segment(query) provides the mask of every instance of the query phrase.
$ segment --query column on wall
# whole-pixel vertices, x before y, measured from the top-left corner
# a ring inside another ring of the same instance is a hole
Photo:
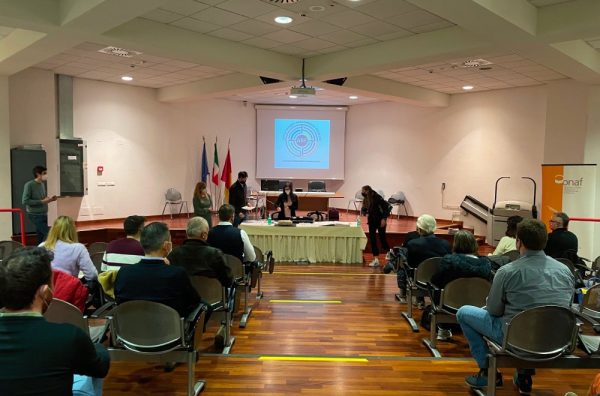
[[[8,77],[4,76],[0,76],[0,187],[0,208],[11,208],[10,157],[10,134],[9,111],[9,102]],[[12,234],[11,215],[7,213],[0,213],[0,240],[9,239]]]

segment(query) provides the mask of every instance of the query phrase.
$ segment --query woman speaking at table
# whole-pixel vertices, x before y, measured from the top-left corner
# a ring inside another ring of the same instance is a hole
[[[278,197],[276,204],[277,208],[276,210],[279,219],[288,219],[296,216],[296,210],[298,206],[298,196],[293,193],[293,186],[291,182],[287,182],[284,186],[283,191]]]

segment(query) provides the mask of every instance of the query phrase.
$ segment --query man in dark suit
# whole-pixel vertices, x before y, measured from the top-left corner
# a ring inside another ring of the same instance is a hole
[[[254,248],[246,232],[237,228],[232,225],[234,215],[234,208],[228,204],[223,204],[219,209],[218,213],[220,221],[218,225],[209,230],[207,241],[209,245],[215,248],[220,249],[223,253],[231,255],[238,258],[243,262],[254,262],[256,259]]]
[[[200,297],[192,285],[184,267],[171,266],[165,258],[171,251],[172,245],[169,229],[165,223],[159,222],[154,222],[143,228],[140,241],[145,252],[145,256],[139,263],[129,265],[120,269],[115,281],[115,296],[118,304],[134,300],[143,300],[157,302],[172,307],[183,317],[187,317],[201,302]]]
[[[576,263],[577,259],[578,243],[578,239],[575,234],[568,230],[568,225],[570,220],[567,214],[563,212],[556,212],[550,220],[550,227],[553,231],[548,236],[548,240],[544,250],[545,254],[554,258],[567,258]]]
[[[409,241],[406,245],[407,251],[407,262],[410,267],[415,268],[426,259],[434,257],[441,257],[451,253],[450,243],[442,238],[438,238],[433,234],[437,226],[434,216],[423,214],[417,220],[417,231],[421,237]],[[400,295],[405,297],[406,289],[406,284],[404,284],[404,288],[400,287]],[[424,304],[424,300],[422,297],[417,300],[420,309]]]
[[[233,206],[235,210],[235,216],[233,220],[233,224],[236,228],[246,217],[245,211],[241,208],[247,205],[246,199],[247,195],[247,188],[246,183],[248,176],[247,171],[240,171],[238,174],[238,178],[236,182],[231,185],[229,191],[229,204]]]
[[[209,228],[207,221],[201,217],[194,217],[188,221],[186,232],[187,237],[182,246],[177,247],[168,255],[168,259],[172,266],[183,267],[190,276],[203,276],[218,279],[223,286],[230,287],[233,283],[233,277],[230,269],[226,264],[225,258],[222,251],[216,248],[212,247],[207,243]]]

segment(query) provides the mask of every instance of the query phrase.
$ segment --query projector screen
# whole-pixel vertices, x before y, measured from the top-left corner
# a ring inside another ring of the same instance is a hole
[[[257,117],[257,162],[256,177],[263,179],[301,179],[324,180],[344,180],[344,170],[345,122],[347,107],[290,106],[256,105]]]

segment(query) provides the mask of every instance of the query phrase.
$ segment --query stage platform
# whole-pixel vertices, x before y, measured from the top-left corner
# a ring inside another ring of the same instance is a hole
[[[123,227],[123,219],[111,219],[107,220],[77,221],[77,226],[79,241],[85,244],[101,241],[107,242],[124,236]],[[395,215],[388,219],[387,232],[387,239],[390,246],[401,246],[407,234],[416,229],[416,217],[400,216],[399,220]],[[174,245],[179,245],[186,239],[185,231],[188,217],[183,214],[171,219],[169,215],[146,216],[148,222],[157,221],[164,221],[171,230]],[[453,237],[445,228],[451,227],[462,228],[462,222],[453,223],[449,220],[437,219],[438,227],[436,234],[452,243]],[[340,221],[356,221],[357,213],[353,211],[347,212],[340,209]],[[491,246],[485,245],[484,236],[476,236],[480,245],[480,254],[486,254],[494,250]],[[369,236],[367,221],[365,216],[361,216],[361,225],[366,235]],[[34,234],[27,234],[27,245],[34,245],[36,240]],[[370,257],[370,242],[368,242],[364,252]],[[213,224],[217,224],[218,220],[216,215],[213,215]],[[304,216],[306,212],[298,210],[298,216]],[[20,240],[20,237],[13,237],[14,240]]]

